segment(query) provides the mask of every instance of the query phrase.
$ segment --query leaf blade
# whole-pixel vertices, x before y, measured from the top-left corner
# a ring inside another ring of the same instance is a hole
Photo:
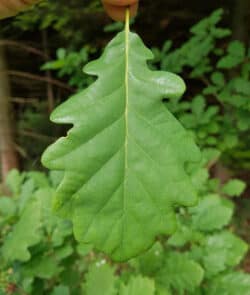
[[[183,94],[185,86],[182,80],[175,74],[149,71],[146,62],[153,55],[143,44],[137,35],[130,33],[126,36],[123,31],[110,43],[99,60],[90,63],[85,70],[89,73],[98,77],[95,83],[57,108],[52,115],[52,120],[57,123],[69,123],[74,125],[65,138],[61,138],[44,153],[42,163],[49,168],[66,172],[64,178],[57,190],[55,207],[57,211],[72,219],[76,238],[83,243],[93,244],[95,248],[111,255],[114,260],[126,260],[149,248],[157,235],[172,233],[175,227],[175,215],[173,209],[174,204],[191,205],[196,202],[196,193],[191,183],[186,167],[186,163],[198,161],[200,156],[198,149],[181,125],[165,107],[162,102],[163,97],[176,98]]]

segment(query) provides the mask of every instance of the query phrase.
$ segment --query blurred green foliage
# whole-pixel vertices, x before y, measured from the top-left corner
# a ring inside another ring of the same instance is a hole
[[[191,37],[180,48],[171,50],[172,42],[167,40],[162,49],[154,48],[156,58],[152,65],[153,67],[181,74],[187,82],[189,90],[186,95],[186,99],[179,101],[171,101],[167,102],[167,106],[173,111],[180,120],[184,126],[192,131],[201,147],[212,147],[218,149],[222,154],[224,159],[228,164],[236,166],[236,168],[250,168],[250,156],[249,152],[250,144],[250,110],[249,106],[250,88],[250,52],[241,41],[233,41],[227,42],[227,37],[230,36],[230,30],[219,27],[219,23],[223,14],[223,10],[219,9],[190,29]]]
[[[241,290],[236,294],[247,295],[250,287],[250,276],[237,270],[248,249],[247,244],[232,232],[229,226],[234,212],[234,205],[230,198],[241,194],[245,188],[244,183],[238,180],[232,180],[222,186],[209,177],[205,168],[201,168],[193,177],[193,182],[199,192],[199,203],[194,207],[188,209],[180,208],[178,215],[178,225],[177,230],[171,238],[160,236],[153,247],[143,254],[123,264],[115,264],[107,257],[100,253],[95,252],[91,245],[77,244],[74,240],[71,223],[54,215],[51,209],[55,189],[62,178],[62,174],[55,171],[50,173],[49,177],[40,172],[26,172],[21,174],[15,170],[11,171],[7,179],[7,184],[12,193],[12,198],[0,196],[0,294],[65,294],[110,295],[117,294],[140,295],[150,294],[222,294],[217,291],[226,287],[221,283],[230,279],[231,290]],[[14,292],[9,293],[5,290],[14,286]]]
[[[50,70],[57,71],[57,76],[60,78],[64,77],[68,78],[68,84],[79,89],[85,88],[93,82],[93,77],[90,76],[83,73],[83,67],[87,64],[90,59],[91,61],[91,57],[97,50],[88,46],[84,46],[81,50],[77,52],[73,51],[68,51],[63,48],[59,48],[56,53],[56,60],[47,62],[40,68],[43,70]]]
[[[66,40],[70,40],[69,46],[73,46],[76,44],[78,44],[84,40],[84,27],[81,27],[80,24],[85,21],[87,22],[87,18],[88,14],[102,12],[103,9],[99,0],[83,0],[85,1],[74,0],[68,1],[64,0],[60,1],[46,0],[40,2],[36,5],[16,16],[13,20],[10,25],[11,29],[17,29],[24,32],[27,31],[31,32],[33,31],[52,30],[58,33],[62,39]]]

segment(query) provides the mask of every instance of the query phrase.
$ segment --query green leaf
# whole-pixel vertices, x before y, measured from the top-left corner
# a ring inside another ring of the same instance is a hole
[[[54,291],[50,294],[53,295],[70,295],[70,291],[68,287],[67,286],[59,285],[60,286],[56,286],[53,290]]]
[[[228,29],[217,28],[213,28],[212,27],[211,32],[214,37],[219,39],[224,38],[231,35],[231,31]]]
[[[57,58],[60,59],[64,59],[65,58],[67,53],[65,48],[59,48],[56,53],[57,54]]]
[[[22,183],[24,179],[24,174],[20,174],[20,172],[18,170],[14,169],[10,171],[7,176],[6,183],[9,188],[14,195],[16,195],[20,192]]]
[[[244,45],[239,41],[232,41],[229,45],[227,50],[229,54],[223,57],[218,61],[217,66],[218,68],[229,69],[234,67],[237,66],[244,61],[245,55],[245,50],[246,52]]]
[[[248,96],[250,95],[250,82],[248,80],[241,77],[235,77],[231,82],[232,85],[231,86],[235,91],[241,94]],[[248,102],[248,97],[246,99]]]
[[[200,168],[202,169],[197,169],[194,174],[193,172],[192,178],[192,181],[195,186],[198,189],[196,190],[201,190],[203,188],[207,181],[209,177],[209,173],[208,172],[205,168]],[[205,156],[204,154],[203,158],[203,161],[206,161]],[[204,153],[204,151],[202,152]]]
[[[249,295],[250,285],[250,275],[240,272],[231,272],[233,273],[223,274],[221,275],[209,282],[207,290],[205,291],[205,295]]]
[[[138,268],[140,272],[144,275],[146,275],[150,276],[156,273],[161,267],[163,263],[163,256],[164,254],[162,245],[158,242],[152,247],[152,248],[145,253],[139,256],[132,261],[131,262],[132,266]]]
[[[157,280],[161,285],[165,285],[166,287],[170,287],[175,290],[180,294],[185,291],[192,291],[202,283],[204,272],[202,268],[198,263],[187,257],[188,255],[175,252],[168,252],[167,256],[166,256],[163,268],[159,272],[157,276]]]
[[[218,91],[218,87],[216,86],[209,86],[205,88],[204,88],[202,92],[204,95],[216,94]]]
[[[206,270],[206,276],[210,277],[217,274],[222,271],[226,270],[229,267],[237,266],[240,262],[246,253],[248,249],[248,245],[242,240],[230,232],[225,231],[220,233],[207,237],[203,254],[203,260],[204,266]]]
[[[33,179],[29,179],[25,181],[22,186],[21,189],[19,196],[18,208],[20,212],[23,212],[23,210],[26,206],[26,205],[29,201],[34,195],[34,191],[36,190],[35,184]]]
[[[195,231],[188,223],[188,226],[180,222],[177,230],[170,238],[167,242],[168,245],[179,248],[185,246],[186,244],[190,242],[194,243],[195,242],[199,242],[203,241],[205,235],[198,231]]]
[[[183,226],[180,225],[178,229],[170,238],[167,243],[168,243],[168,245],[175,247],[182,247],[188,242],[192,239],[192,232],[191,228],[183,225]]]
[[[121,31],[122,30],[124,25],[123,22],[114,22],[110,24],[109,24],[104,27],[104,32],[108,33],[113,32]]]
[[[164,287],[160,286],[156,286],[156,295],[172,295],[172,294],[169,290]]]
[[[167,40],[167,42],[166,40],[162,48],[162,52],[165,54],[168,53],[172,46],[172,41],[171,40]]]
[[[85,288],[86,292],[83,294],[90,295],[116,295],[115,284],[116,279],[114,275],[114,270],[104,261],[100,261],[98,264],[98,262],[90,267],[89,271],[86,276],[86,283]]]
[[[57,219],[53,225],[53,230],[51,234],[51,242],[52,242],[54,247],[57,247],[62,245],[66,237],[72,235],[72,227],[71,223],[67,220],[63,220]],[[52,215],[52,212],[51,213]]]
[[[129,282],[126,286],[122,284],[121,287],[119,294],[120,295],[154,295],[155,293],[155,286],[154,281],[148,278],[138,276],[136,277],[132,277]]]
[[[205,231],[211,231],[220,229],[227,225],[230,221],[233,215],[234,207],[232,202],[217,195],[208,195],[202,198],[197,206],[193,208],[189,208],[192,215],[192,220],[194,228],[198,230]]]
[[[220,157],[221,155],[221,151],[215,148],[207,148],[203,150],[203,156],[205,163],[205,164],[216,163]]]
[[[234,41],[233,41],[229,44],[228,49],[228,53],[234,56],[240,57],[243,58],[245,57],[246,51],[245,47],[243,43],[237,40],[236,40]]]
[[[12,198],[3,196],[1,197],[0,198],[0,216],[3,215],[4,217],[13,216],[15,214],[16,210],[16,206],[15,202]]]
[[[47,256],[43,255],[45,256],[39,256],[34,258],[24,265],[22,271],[25,277],[36,277],[44,279],[49,279],[60,273],[62,271],[62,267],[60,267],[56,258],[52,256]]]
[[[41,218],[41,205],[38,199],[32,199],[26,207],[20,219],[16,224],[13,229],[8,235],[4,243],[2,250],[4,258],[8,261],[20,260],[21,261],[26,261],[30,259],[31,255],[28,248],[38,243],[41,238],[41,234],[40,230],[41,224],[40,220]]]
[[[54,193],[54,190],[50,188],[39,189],[35,194],[35,198],[39,200],[41,203],[41,208],[42,212],[41,217],[41,221],[44,227],[46,233],[47,233],[51,236],[51,240],[56,244],[57,242],[57,246],[60,246],[59,241],[60,243],[60,239],[64,240],[64,238],[72,233],[71,226],[71,224],[66,220],[61,219],[57,216],[53,215],[51,205],[52,207],[52,197]],[[53,236],[55,232],[56,236]],[[56,238],[57,240],[54,239]]]
[[[200,117],[204,112],[206,105],[205,98],[201,95],[199,95],[195,97],[192,101],[192,112],[198,117]]]
[[[76,249],[78,254],[82,256],[86,256],[92,249],[92,245],[86,244],[78,244]]]
[[[191,28],[190,31],[194,34],[198,35],[202,35],[207,34],[209,29],[216,25],[222,18],[223,13],[223,9],[216,9],[211,15],[206,18],[205,18]]]
[[[95,248],[108,254],[117,261],[124,261],[137,255],[151,246],[157,235],[173,233],[175,226],[175,214],[173,208],[176,204],[187,206],[195,204],[197,197],[188,172],[188,163],[200,161],[200,152],[189,135],[163,104],[162,98],[178,98],[184,93],[185,86],[182,80],[174,74],[149,70],[146,62],[153,57],[136,34],[122,32],[109,44],[100,59],[89,64],[86,68],[87,73],[98,76],[97,81],[87,89],[74,96],[54,111],[51,119],[57,123],[70,123],[74,126],[65,137],[60,139],[45,152],[42,159],[43,164],[51,169],[65,171],[64,178],[57,190],[55,204],[56,211],[72,220],[76,237],[81,242],[94,245]]]
[[[224,73],[218,72],[214,72],[211,77],[211,81],[217,86],[222,87],[225,85],[225,78],[223,74]]]
[[[63,172],[61,171],[51,171],[50,170],[49,177],[51,181],[51,183],[53,187],[57,187],[59,185],[63,178]]]
[[[49,181],[45,174],[41,172],[35,171],[30,171],[32,172],[28,172],[27,175],[29,178],[34,180],[34,183],[37,188],[49,187]]]
[[[222,192],[229,196],[234,197],[234,196],[238,197],[243,193],[246,188],[246,183],[238,179],[233,179],[226,183],[223,187]]]
[[[55,258],[59,261],[71,255],[74,251],[74,250],[71,244],[64,244],[61,248],[57,248],[53,251],[55,251]]]
[[[222,69],[230,69],[237,66],[238,65],[242,62],[242,60],[235,57],[231,55],[228,55],[223,57],[218,61],[217,66],[217,68]]]

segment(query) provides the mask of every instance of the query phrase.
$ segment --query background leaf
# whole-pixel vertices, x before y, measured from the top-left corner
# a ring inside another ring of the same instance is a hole
[[[227,225],[230,221],[233,215],[234,207],[232,202],[217,195],[208,195],[200,200],[199,205],[189,210],[192,214],[192,220],[194,228],[198,230],[205,231],[211,231],[222,228]]]
[[[241,295],[249,295],[250,285],[250,276],[247,274],[239,272],[234,272],[232,273],[224,274],[212,280],[209,286],[207,291],[204,293],[207,295],[236,295],[234,294]]]
[[[126,285],[122,285],[120,290],[119,295],[154,295],[155,293],[155,288],[154,281],[148,278],[140,277],[142,276],[138,276],[130,279],[129,283],[125,286]]]
[[[103,261],[99,262],[98,262],[90,267],[89,271],[86,276],[86,286],[85,284],[86,295],[116,295],[115,284],[116,279],[114,275],[114,271],[108,264]]]
[[[3,254],[6,260],[14,261],[15,260],[26,261],[30,259],[30,253],[28,248],[40,242],[41,236],[40,230],[41,222],[40,224],[41,214],[41,205],[39,199],[33,199],[25,209],[22,216],[18,222],[14,227],[12,232],[9,233],[6,239],[2,249]]]
[[[198,287],[203,279],[204,272],[202,268],[198,263],[193,260],[188,258],[185,254],[172,252],[169,252],[165,258],[164,265],[162,269],[159,272],[156,279],[159,284],[164,285],[168,288],[170,287],[174,290],[178,290],[179,294],[181,294],[185,291],[193,291],[197,287]]]
[[[228,268],[226,267],[231,267],[235,266],[240,263],[240,262],[246,253],[248,249],[248,245],[242,240],[230,232],[225,231],[220,233],[207,237],[205,245],[203,252],[203,260],[204,266],[206,270],[206,275],[209,277],[217,274],[222,271]]]
[[[233,196],[239,197],[244,191],[246,187],[246,185],[243,181],[236,179],[232,179],[224,185],[222,190],[226,195],[234,197]]]

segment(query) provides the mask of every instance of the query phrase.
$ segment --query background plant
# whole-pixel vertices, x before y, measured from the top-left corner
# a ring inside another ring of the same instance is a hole
[[[107,257],[75,242],[72,233],[71,223],[54,216],[50,209],[54,191],[61,178],[59,172],[53,172],[48,176],[40,172],[23,172],[12,171],[8,177],[7,182],[12,198],[1,193],[0,206],[0,287],[2,294],[98,294],[153,294],[162,295],[171,294],[248,295],[250,287],[247,250],[247,241],[249,241],[249,199],[238,198],[243,193],[247,197],[246,184],[239,179],[235,179],[230,174],[240,177],[245,172],[248,176],[249,159],[249,50],[243,42],[231,41],[230,31],[222,27],[219,22],[222,17],[222,11],[218,10],[191,29],[191,37],[180,46],[175,42],[171,45],[168,39],[162,48],[154,49],[156,58],[151,67],[177,72],[183,76],[188,86],[188,91],[182,100],[166,101],[166,104],[192,134],[203,150],[204,159],[201,168],[193,178],[193,182],[199,191],[199,204],[191,209],[176,208],[178,220],[178,229],[172,237],[160,236],[152,249],[127,263],[115,264]],[[45,64],[43,74],[50,69],[57,79],[78,89],[89,83],[82,74],[80,67],[100,52],[104,41],[82,47],[83,36],[77,34],[73,46],[61,42],[52,42],[51,61],[39,60],[39,64]],[[37,105],[14,105],[19,114],[18,129],[37,133],[47,136],[44,146],[66,131],[62,129],[51,132],[51,127],[48,123],[47,103],[40,98]],[[39,159],[42,148],[41,141],[35,147],[33,136],[29,141],[21,134],[19,144],[30,156],[24,160],[26,167],[39,167]],[[22,22],[27,23],[26,32],[36,29],[44,18],[42,17],[31,23],[32,11],[17,20],[19,30]],[[57,30],[60,26],[54,27],[59,18],[55,21],[53,16],[46,26],[46,30]],[[67,94],[58,92],[55,96],[55,104],[61,102]],[[68,28],[69,19],[61,28]],[[71,66],[71,61],[77,65],[77,70]],[[218,171],[223,164],[223,175]],[[53,54],[57,49],[63,47],[57,54]],[[89,44],[89,39],[83,42]],[[72,34],[73,30],[66,34]]]
[[[218,26],[223,14],[223,10],[219,9],[190,29],[191,37],[179,48],[175,50],[171,50],[172,41],[166,41],[161,50],[154,49],[156,56],[154,66],[177,73],[181,73],[189,82],[189,87],[194,93],[187,93],[188,100],[183,101],[172,101],[168,103],[168,107],[176,114],[185,127],[193,131],[194,135],[201,146],[215,148],[223,154],[223,160],[227,161],[229,165],[234,163],[237,157],[237,167],[249,168],[249,162],[248,152],[249,148],[249,130],[250,126],[249,105],[250,86],[249,77],[250,66],[249,51],[241,41],[231,41],[227,44],[222,41],[231,34],[230,30],[222,28]],[[197,85],[199,82],[198,87],[192,87],[192,85]]]
[[[206,169],[202,168],[193,177],[193,182],[199,191],[200,200],[198,205],[189,209],[179,208],[178,213],[178,230],[170,239],[161,236],[152,248],[142,255],[123,264],[115,264],[107,257],[99,253],[94,252],[89,246],[77,244],[73,238],[71,222],[55,216],[51,211],[51,204],[54,190],[62,176],[59,172],[51,172],[49,177],[39,172],[27,172],[21,174],[14,170],[8,176],[7,183],[13,194],[12,198],[1,196],[0,201],[0,217],[1,289],[3,294],[108,294],[182,294],[235,294],[236,289],[239,295],[247,294],[250,287],[250,276],[238,270],[238,266],[244,257],[248,248],[247,244],[236,235],[230,225],[234,211],[234,204],[231,198],[238,197],[245,188],[245,184],[239,180],[231,180],[223,186],[215,179],[209,179]]]

